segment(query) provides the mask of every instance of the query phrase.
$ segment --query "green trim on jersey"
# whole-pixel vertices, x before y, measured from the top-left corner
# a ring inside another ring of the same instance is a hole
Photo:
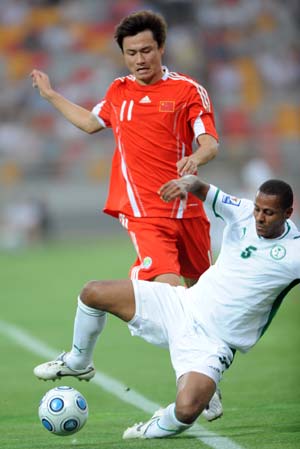
[[[261,336],[265,333],[270,324],[277,312],[284,298],[289,292],[292,288],[298,284],[300,284],[300,279],[296,279],[293,281],[278,295],[273,304],[268,320],[262,331]]]
[[[289,232],[291,229],[291,227],[288,222],[286,222],[287,226],[287,229],[285,233],[279,238],[277,239],[279,240],[283,239]]]
[[[218,188],[215,194],[214,201],[213,199],[212,209],[214,213],[214,214],[217,218],[221,218],[224,222],[225,221],[223,217],[216,212],[215,207],[218,196],[220,192],[220,189]]]

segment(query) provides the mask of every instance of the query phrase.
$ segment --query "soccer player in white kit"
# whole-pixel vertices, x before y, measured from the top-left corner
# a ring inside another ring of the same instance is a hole
[[[184,199],[188,192],[205,202],[215,215],[226,222],[221,250],[217,262],[205,272],[194,286],[187,288],[154,282],[125,280],[115,281],[90,281],[84,287],[79,297],[74,329],[72,351],[60,355],[56,360],[38,366],[33,370],[36,377],[46,380],[69,376],[88,380],[94,376],[95,370],[92,361],[93,351],[98,337],[104,327],[107,311],[127,322],[132,335],[137,335],[151,343],[168,348],[177,381],[177,394],[176,401],[155,413],[149,421],[133,425],[124,431],[123,438],[160,438],[173,436],[189,428],[211,402],[224,371],[230,367],[236,350],[246,352],[256,343],[266,330],[285,296],[300,280],[300,233],[290,218],[293,211],[293,192],[288,184],[280,180],[268,180],[260,186],[254,202],[230,196],[214,186],[202,182],[197,176],[189,175],[169,181],[160,188],[159,195],[163,201],[172,201],[176,198]]]

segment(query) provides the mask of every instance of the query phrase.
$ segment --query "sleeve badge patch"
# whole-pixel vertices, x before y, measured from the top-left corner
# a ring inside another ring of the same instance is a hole
[[[241,202],[241,199],[228,195],[223,195],[222,200],[223,203],[235,206],[239,206]]]

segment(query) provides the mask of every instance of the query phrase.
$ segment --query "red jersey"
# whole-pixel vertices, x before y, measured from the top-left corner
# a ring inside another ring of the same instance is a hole
[[[190,77],[174,72],[170,72],[165,68],[164,77],[154,84],[141,86],[132,75],[115,79],[109,88],[104,99],[93,108],[93,112],[103,127],[111,127],[114,133],[116,148],[113,157],[108,197],[103,211],[117,217],[121,214],[137,217],[152,217],[189,218],[204,215],[202,202],[189,194],[185,203],[178,199],[171,203],[166,203],[161,200],[157,192],[163,183],[178,177],[176,163],[185,156],[191,155],[193,139],[201,134],[209,134],[217,139],[212,106],[206,90]]]

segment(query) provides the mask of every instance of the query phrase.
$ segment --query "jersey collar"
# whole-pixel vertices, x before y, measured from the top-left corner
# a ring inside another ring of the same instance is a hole
[[[259,239],[264,240],[280,240],[286,237],[286,235],[290,232],[291,228],[290,224],[286,221],[285,224],[285,228],[283,233],[279,236],[275,238],[271,239],[265,239],[264,237],[260,236],[258,236]]]

